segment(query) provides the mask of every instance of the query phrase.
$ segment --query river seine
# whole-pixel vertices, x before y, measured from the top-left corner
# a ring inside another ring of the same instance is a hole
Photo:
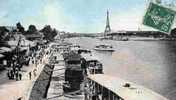
[[[94,46],[98,45],[99,44],[110,44],[114,47],[115,51],[115,52],[112,53],[108,52],[101,52],[93,51],[94,55],[98,57],[103,64],[104,68],[104,73],[113,76],[122,78],[126,80],[128,80],[137,84],[142,85],[162,95],[171,100],[176,100],[176,41],[119,41],[105,40],[101,41],[97,39],[81,37],[82,38],[71,38],[67,40],[75,44],[78,44],[84,48],[90,49],[93,50]]]

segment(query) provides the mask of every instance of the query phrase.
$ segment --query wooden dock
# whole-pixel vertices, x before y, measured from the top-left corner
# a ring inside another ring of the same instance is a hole
[[[59,100],[62,100],[63,96],[63,91],[62,87],[64,80],[64,66],[60,65],[55,65],[52,76],[51,83],[50,81],[50,86],[48,90],[47,97],[48,100],[58,100],[59,97]]]
[[[48,91],[47,96],[47,100],[84,100],[83,98],[85,97],[82,95],[66,94],[64,93],[63,88],[65,68],[64,62],[61,56],[60,54],[60,56],[59,62],[57,65],[56,63],[53,71],[52,76],[52,77]]]

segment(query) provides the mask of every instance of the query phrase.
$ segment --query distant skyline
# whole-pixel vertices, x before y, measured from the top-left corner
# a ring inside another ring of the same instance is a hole
[[[152,29],[142,26],[141,25],[143,16],[145,12],[145,10],[147,6],[147,0],[1,0],[0,7],[0,25],[3,26],[1,25],[9,26],[14,25],[18,22],[22,22],[20,23],[27,29],[30,24],[36,25],[37,28],[40,29],[44,27],[46,25],[50,25],[55,28],[62,31],[75,32],[83,32],[87,33],[94,32],[103,32],[105,28],[106,20],[106,14],[107,10],[109,10],[110,16],[110,23],[112,31],[127,30],[138,30],[139,26],[143,30],[152,30]]]

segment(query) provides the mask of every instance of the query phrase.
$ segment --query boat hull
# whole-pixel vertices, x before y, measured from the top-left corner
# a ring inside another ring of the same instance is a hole
[[[94,50],[99,51],[107,51],[112,52],[116,50],[112,49],[106,49],[94,48]]]

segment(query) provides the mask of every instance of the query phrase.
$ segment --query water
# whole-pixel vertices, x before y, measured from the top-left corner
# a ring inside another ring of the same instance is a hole
[[[94,51],[94,54],[100,59],[104,66],[104,73],[110,75],[122,78],[133,82],[144,86],[151,89],[156,92],[166,97],[171,100],[176,100],[176,42],[174,41],[117,41],[107,40],[101,41],[96,39],[90,38],[73,38],[68,40],[69,41],[73,43],[79,44],[81,46],[85,48],[92,49],[95,45],[104,43],[113,45],[116,51],[112,53],[106,52],[98,52]]]

